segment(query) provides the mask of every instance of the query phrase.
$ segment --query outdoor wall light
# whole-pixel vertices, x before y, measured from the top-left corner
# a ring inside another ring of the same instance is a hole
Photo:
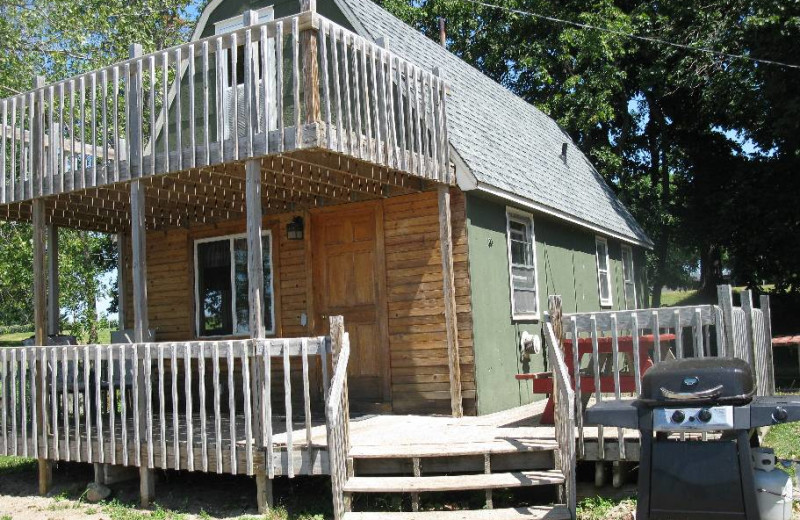
[[[286,227],[288,240],[302,240],[304,237],[304,219],[300,216],[295,216],[290,223],[288,223]]]

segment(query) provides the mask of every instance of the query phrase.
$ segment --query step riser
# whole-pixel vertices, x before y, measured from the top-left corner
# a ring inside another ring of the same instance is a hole
[[[344,487],[345,492],[350,493],[425,493],[430,492],[482,490],[557,485],[563,483],[565,477],[557,469],[547,471],[532,471],[508,473],[437,476],[407,477],[355,477],[348,480]]]
[[[491,467],[493,472],[523,470],[542,470],[553,469],[555,464],[553,452],[529,452],[525,453],[493,455],[491,459]],[[483,456],[470,456],[468,457],[441,457],[421,459],[422,474],[455,473],[473,473],[484,472],[484,461]],[[413,475],[413,468],[411,460],[407,459],[355,459],[356,474],[360,476],[402,474]]]

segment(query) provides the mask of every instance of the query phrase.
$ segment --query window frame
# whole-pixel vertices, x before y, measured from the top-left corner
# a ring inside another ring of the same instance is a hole
[[[229,244],[230,264],[231,304],[232,318],[236,320],[236,285],[235,281],[236,271],[234,241],[238,239],[247,238],[247,233],[238,233],[234,234],[195,239],[193,247],[194,278],[195,334],[196,338],[221,338],[244,337],[244,335],[235,333],[236,322],[232,323],[232,333],[225,335],[201,335],[201,307],[200,303],[198,249],[200,244],[227,240]],[[271,229],[262,229],[261,237],[270,236],[270,250],[268,255],[263,255],[268,258],[271,272],[269,284],[271,303],[270,307],[271,329],[265,329],[265,335],[270,336],[276,334],[275,311],[275,293],[274,289],[275,273],[273,258],[273,252],[275,248],[274,239]],[[252,330],[248,336],[252,336]]]
[[[605,237],[597,236],[595,238],[595,247],[596,269],[598,285],[598,294],[601,307],[613,307],[613,302],[612,284],[611,273],[610,256],[609,252],[608,241]],[[600,265],[600,259],[598,251],[598,244],[603,244],[605,251],[605,259],[606,269],[605,269],[607,284],[608,299],[603,299],[602,294],[602,281]]]
[[[508,264],[509,284],[509,291],[512,321],[537,321],[541,319],[540,298],[538,279],[538,266],[533,214],[510,207],[506,206],[506,240]],[[535,301],[536,308],[535,312],[517,312],[515,307],[514,288],[514,278],[513,271],[514,267],[519,267],[533,270]],[[526,225],[531,248],[531,253],[533,261],[532,265],[514,265],[512,259],[511,236],[511,222],[514,221]]]
[[[242,14],[218,21],[214,23],[214,35],[221,35],[236,31],[244,27],[244,12]],[[274,20],[274,6],[267,6],[256,10],[258,15],[259,24],[268,22]]]
[[[626,308],[626,310],[635,310],[637,307],[637,295],[635,279],[635,269],[633,251],[630,245],[622,244],[621,247],[622,269],[623,291],[623,296]],[[630,259],[631,278],[626,280],[625,273],[625,259],[626,253]],[[633,302],[628,301],[627,285],[629,284],[633,287]],[[634,307],[630,307],[631,302]]]

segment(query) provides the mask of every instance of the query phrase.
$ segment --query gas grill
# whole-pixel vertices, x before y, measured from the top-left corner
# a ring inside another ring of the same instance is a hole
[[[613,400],[601,402],[586,409],[585,424],[639,429],[641,434],[641,449],[638,488],[637,520],[709,519],[736,519],[761,520],[758,509],[751,456],[751,443],[757,443],[757,436],[751,436],[752,429],[769,425],[800,420],[800,396],[756,397],[751,367],[744,361],[730,358],[692,358],[662,362],[646,372],[642,381],[642,392],[638,399]]]

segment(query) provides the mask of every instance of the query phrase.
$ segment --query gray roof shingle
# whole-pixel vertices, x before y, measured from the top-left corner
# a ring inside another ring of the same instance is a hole
[[[466,164],[482,188],[509,198],[520,198],[533,207],[600,232],[648,246],[653,244],[640,226],[564,130],[552,119],[533,106],[369,0],[335,0],[358,33],[372,40],[386,36],[391,51],[425,68],[438,67],[451,88],[447,106],[448,128],[451,144]],[[563,142],[569,143],[566,162],[561,156]]]

